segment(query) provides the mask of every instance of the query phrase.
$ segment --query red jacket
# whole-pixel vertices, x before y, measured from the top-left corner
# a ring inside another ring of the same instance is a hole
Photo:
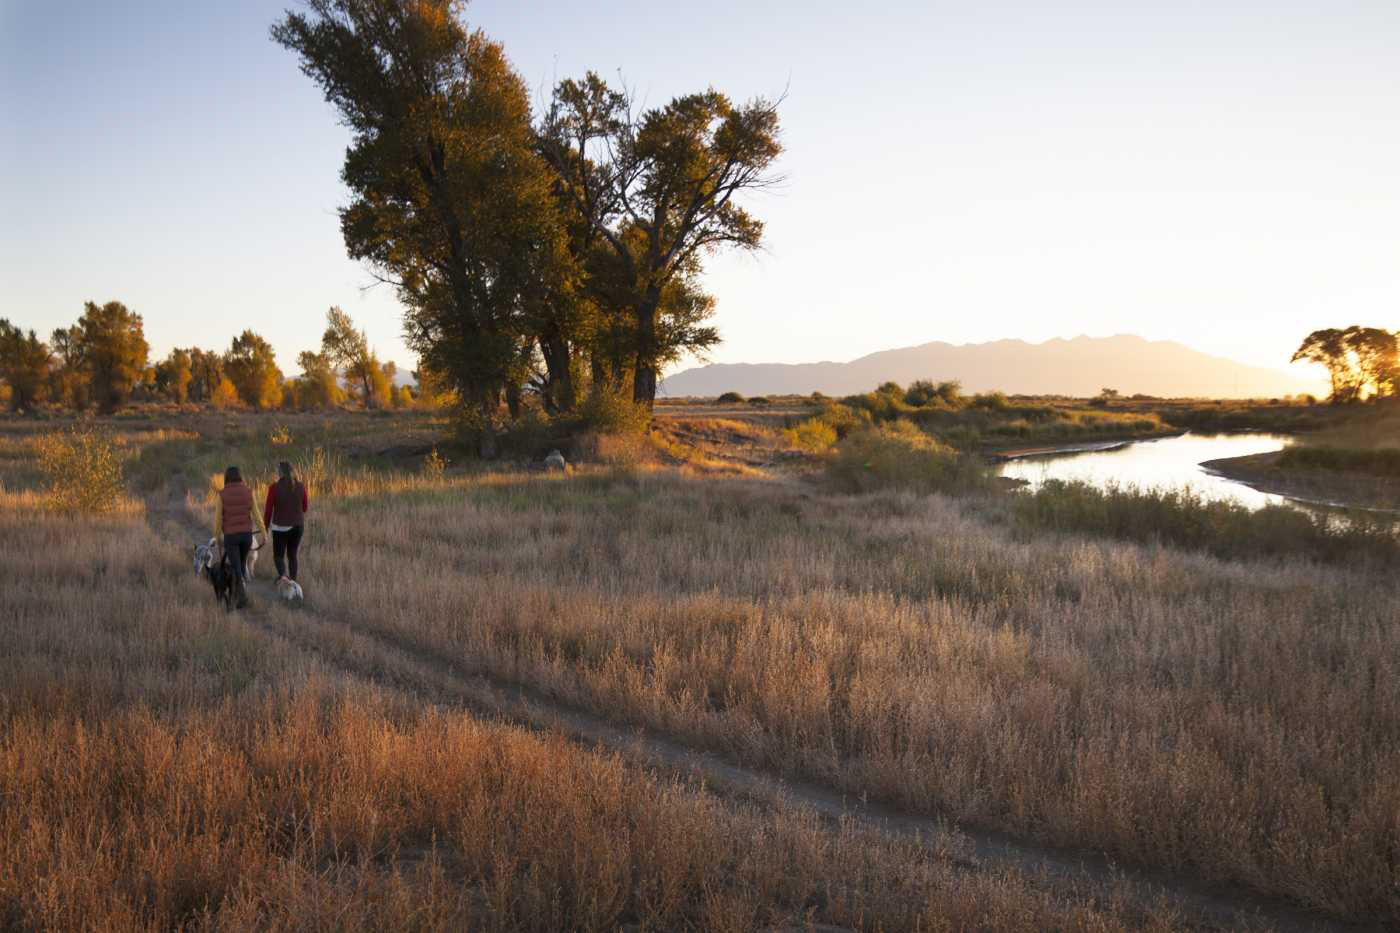
[[[275,524],[280,526],[295,527],[304,524],[304,515],[309,509],[309,500],[306,488],[302,482],[293,480],[285,482],[281,479],[269,485],[264,511],[264,524],[268,526]]]

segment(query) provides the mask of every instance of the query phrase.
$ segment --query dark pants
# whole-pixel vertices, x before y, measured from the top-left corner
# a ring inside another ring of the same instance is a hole
[[[286,575],[293,581],[297,580],[298,572],[298,550],[303,534],[304,526],[296,525],[285,531],[273,531],[272,536],[274,548],[274,562],[279,576]]]
[[[245,578],[246,559],[252,547],[253,536],[251,532],[224,534],[224,551],[237,576],[240,580]]]

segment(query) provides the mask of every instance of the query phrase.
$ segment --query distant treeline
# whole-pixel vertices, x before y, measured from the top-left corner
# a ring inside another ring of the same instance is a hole
[[[430,377],[418,371],[419,394],[405,386],[395,389],[396,364],[380,361],[362,332],[340,308],[331,307],[320,348],[299,354],[300,376],[288,379],[278,367],[272,345],[250,329],[233,338],[226,352],[195,347],[174,349],[162,360],[151,363],[141,316],[116,300],[101,304],[86,302],[83,314],[73,326],[55,329],[47,343],[32,329],[26,331],[0,318],[0,398],[15,412],[45,406],[78,410],[93,408],[108,414],[133,401],[208,404],[221,409],[236,408],[317,410],[353,404],[369,408],[401,408],[444,401]]]

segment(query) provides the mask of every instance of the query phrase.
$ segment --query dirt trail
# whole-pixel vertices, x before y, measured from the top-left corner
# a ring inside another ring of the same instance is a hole
[[[1043,879],[1056,887],[1117,885],[1131,900],[1146,905],[1165,899],[1189,922],[1213,928],[1265,927],[1283,931],[1380,930],[1384,925],[1347,922],[1319,916],[1280,899],[1260,895],[1233,885],[1210,883],[1190,875],[1118,865],[1097,852],[1057,848],[974,827],[955,825],[899,808],[854,797],[811,782],[786,778],[741,765],[644,728],[617,725],[598,715],[567,705],[523,685],[505,682],[465,668],[460,661],[387,634],[366,629],[317,609],[313,600],[296,609],[281,603],[270,580],[258,579],[249,586],[254,604],[240,616],[267,635],[350,675],[418,696],[430,704],[457,707],[513,724],[560,733],[589,746],[600,746],[668,772],[694,775],[718,791],[762,802],[778,802],[807,808],[831,819],[852,821],[859,827],[909,839],[938,852],[960,853],[955,862],[971,870],[993,871],[1009,869]],[[147,502],[147,518],[167,540],[197,542],[208,533],[178,499]]]

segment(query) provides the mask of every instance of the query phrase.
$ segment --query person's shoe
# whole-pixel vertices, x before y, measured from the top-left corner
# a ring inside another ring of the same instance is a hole
[[[246,608],[249,602],[245,585],[241,583],[236,587],[236,601],[235,608],[240,609]]]

